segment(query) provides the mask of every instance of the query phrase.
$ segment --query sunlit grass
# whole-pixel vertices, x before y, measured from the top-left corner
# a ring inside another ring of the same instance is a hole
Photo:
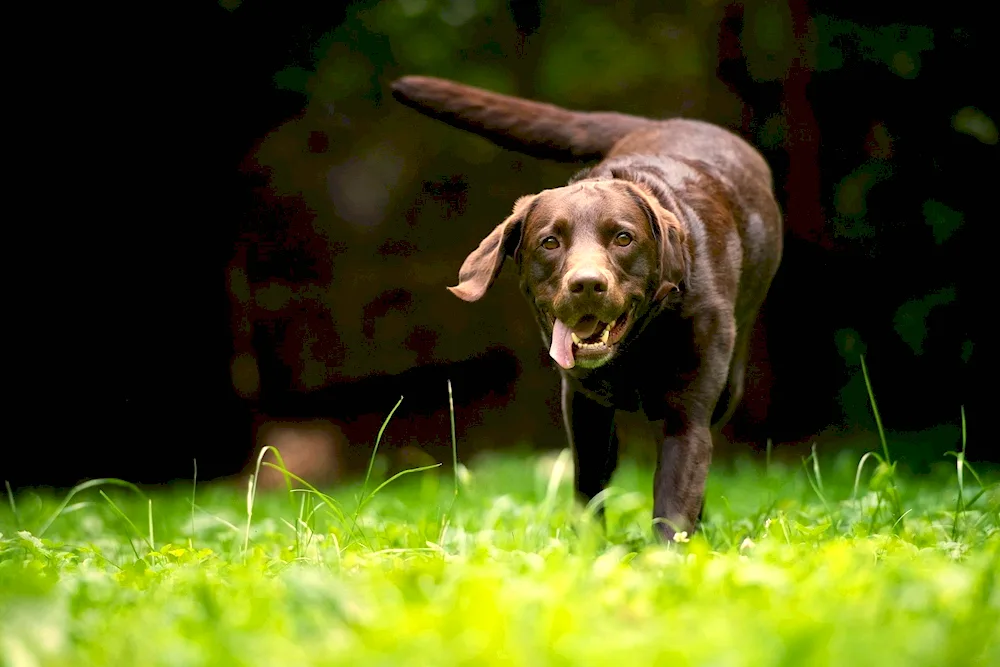
[[[996,471],[974,470],[967,464],[965,443],[929,475],[914,477],[898,473],[887,448],[862,460],[814,451],[801,465],[743,460],[717,464],[710,475],[706,520],[700,532],[667,546],[653,540],[649,470],[625,460],[605,498],[607,531],[571,501],[571,460],[566,451],[557,456],[494,455],[465,466],[424,469],[388,479],[378,457],[357,485],[319,489],[290,474],[282,491],[259,490],[252,475],[243,486],[187,483],[149,492],[116,480],[94,480],[66,497],[34,492],[10,493],[0,516],[0,664],[22,667],[37,665],[689,665],[1000,664],[1000,487]]]

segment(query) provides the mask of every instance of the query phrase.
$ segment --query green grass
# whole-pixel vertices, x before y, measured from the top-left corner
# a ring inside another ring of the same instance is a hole
[[[858,470],[856,459],[827,460],[820,453],[801,465],[739,461],[712,468],[705,528],[686,542],[658,546],[651,535],[650,471],[624,460],[607,500],[607,533],[571,502],[570,459],[508,455],[482,459],[453,477],[439,469],[410,474],[370,493],[384,477],[376,466],[366,483],[322,491],[267,492],[222,485],[182,485],[148,493],[120,483],[94,484],[68,499],[22,492],[0,513],[0,663],[14,667],[41,665],[685,665],[1000,664],[1000,493],[994,476],[977,481],[963,464],[945,463],[931,475],[910,479],[883,463]]]

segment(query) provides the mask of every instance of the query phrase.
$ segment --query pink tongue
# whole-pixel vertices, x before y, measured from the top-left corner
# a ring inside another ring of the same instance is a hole
[[[549,352],[551,357],[564,369],[570,369],[575,365],[575,361],[572,351],[572,346],[571,329],[564,323],[560,319],[556,319],[552,334],[552,340]]]

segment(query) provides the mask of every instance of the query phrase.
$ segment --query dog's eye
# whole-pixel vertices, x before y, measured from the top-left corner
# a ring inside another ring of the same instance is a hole
[[[625,232],[621,232],[617,234],[614,240],[615,244],[622,247],[628,246],[632,242],[633,238],[629,233]]]
[[[542,240],[541,244],[543,248],[550,250],[557,249],[560,245],[558,240],[553,236],[549,236]]]

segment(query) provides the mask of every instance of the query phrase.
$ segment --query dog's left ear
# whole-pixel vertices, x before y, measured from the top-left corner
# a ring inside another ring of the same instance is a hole
[[[674,214],[664,208],[657,199],[643,188],[629,183],[628,191],[636,202],[644,211],[650,222],[653,235],[659,246],[660,282],[654,300],[660,301],[680,289],[681,284],[688,279],[690,268],[690,256],[686,242],[686,232]]]
[[[464,301],[473,302],[479,300],[493,283],[498,275],[507,256],[514,256],[519,245],[524,220],[536,195],[527,195],[519,198],[515,203],[512,214],[494,229],[465,260],[460,270],[458,286],[446,288]]]

